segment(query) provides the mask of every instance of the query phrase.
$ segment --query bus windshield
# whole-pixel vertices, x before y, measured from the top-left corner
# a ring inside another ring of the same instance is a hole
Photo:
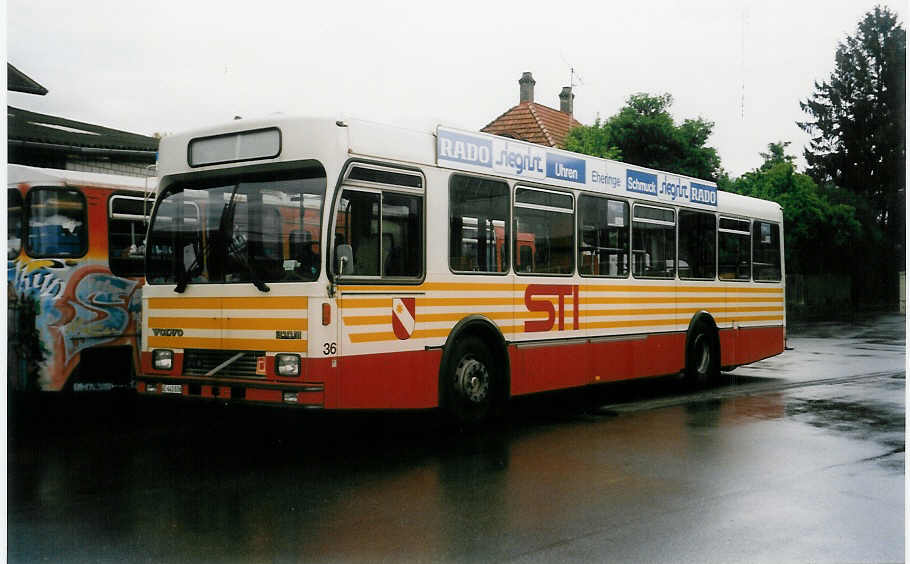
[[[318,278],[320,271],[320,227],[326,180],[320,168],[319,175],[299,171],[295,174],[250,176],[207,184],[188,182],[169,187],[160,198],[150,226],[147,250],[147,281],[152,284],[177,284],[180,292],[187,284],[206,283],[254,283],[260,290],[267,291],[266,283],[312,281]]]

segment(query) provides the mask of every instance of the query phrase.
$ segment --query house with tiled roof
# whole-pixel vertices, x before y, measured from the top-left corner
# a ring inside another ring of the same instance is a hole
[[[480,130],[493,134],[557,148],[565,148],[566,137],[570,128],[583,125],[572,116],[574,96],[571,87],[563,87],[559,95],[560,110],[554,109],[534,101],[534,87],[536,83],[530,72],[524,72],[519,80],[520,90],[519,104],[509,109]]]

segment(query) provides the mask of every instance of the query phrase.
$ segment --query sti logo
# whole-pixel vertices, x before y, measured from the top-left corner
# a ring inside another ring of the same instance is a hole
[[[565,330],[565,296],[571,296],[573,309],[572,330],[579,330],[579,285],[537,284],[529,284],[525,291],[524,301],[528,311],[546,312],[548,317],[544,320],[538,320],[524,321],[524,332],[535,332],[550,331],[556,323],[557,317],[557,311],[549,297],[556,296],[558,300],[558,330]]]

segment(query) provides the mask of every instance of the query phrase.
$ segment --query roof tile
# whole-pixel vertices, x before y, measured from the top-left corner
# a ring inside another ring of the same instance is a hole
[[[510,137],[538,144],[565,149],[565,139],[570,128],[582,125],[570,115],[538,103],[530,102],[525,102],[509,109],[480,130],[487,133]]]

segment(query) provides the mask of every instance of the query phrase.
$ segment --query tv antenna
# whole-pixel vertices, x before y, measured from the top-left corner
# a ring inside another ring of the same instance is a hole
[[[570,88],[573,92],[576,85],[584,85],[584,82],[581,76],[577,74],[572,64],[568,62],[564,55],[560,54],[563,61],[569,67],[570,71]]]
[[[746,77],[745,68],[745,36],[747,21],[747,7],[743,6],[741,21],[741,93],[740,98],[741,120],[744,120],[745,96],[745,81]]]

